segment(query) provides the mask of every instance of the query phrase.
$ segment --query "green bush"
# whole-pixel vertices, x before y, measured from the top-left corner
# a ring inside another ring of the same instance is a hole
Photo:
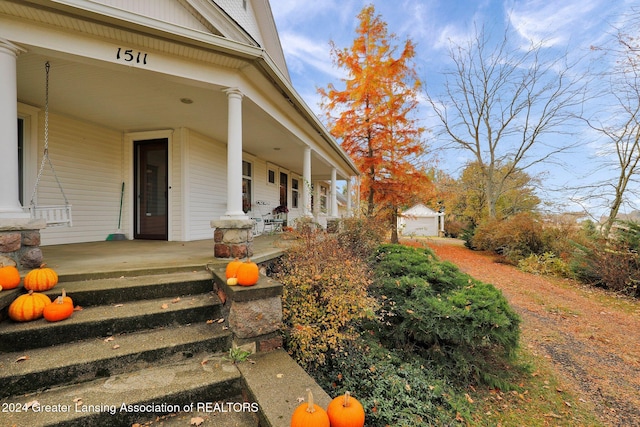
[[[395,245],[383,245],[377,253],[374,283],[370,290],[380,303],[379,320],[372,326],[386,346],[415,352],[431,362],[446,375],[463,382],[472,381],[491,384],[500,382],[502,364],[511,359],[517,347],[519,338],[519,317],[510,307],[500,291],[491,285],[480,282],[461,272],[453,264],[437,261],[430,250],[418,249]]]
[[[410,427],[419,426],[441,426],[454,425],[456,415],[467,412],[467,402],[459,398],[453,386],[443,379],[438,377],[418,357],[410,357],[404,353],[384,348],[372,339],[354,341],[349,349],[332,360],[331,370],[317,380],[333,397],[349,391],[363,404],[366,414],[366,426],[371,427],[402,426]]]

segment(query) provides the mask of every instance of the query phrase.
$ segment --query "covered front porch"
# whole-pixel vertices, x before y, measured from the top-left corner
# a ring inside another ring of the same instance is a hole
[[[48,267],[54,268],[62,280],[85,280],[115,275],[160,273],[172,271],[202,270],[207,266],[222,266],[229,261],[214,257],[214,243],[213,239],[186,242],[141,240],[106,241],[43,246],[42,249],[44,260]],[[263,262],[280,256],[291,241],[284,240],[282,234],[260,235],[253,240],[254,255],[251,259],[257,262]]]

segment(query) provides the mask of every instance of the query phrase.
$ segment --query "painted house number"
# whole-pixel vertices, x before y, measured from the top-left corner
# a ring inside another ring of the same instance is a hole
[[[134,51],[133,49],[129,49],[123,50],[123,48],[118,48],[116,56],[116,60],[123,60],[127,62],[134,62],[138,64],[142,63],[146,65],[147,63],[147,53],[143,53],[139,51]]]

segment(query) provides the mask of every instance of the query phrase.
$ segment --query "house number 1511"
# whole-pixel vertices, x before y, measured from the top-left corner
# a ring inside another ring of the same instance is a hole
[[[139,51],[134,52],[134,49],[129,49],[123,50],[123,48],[118,48],[116,56],[116,60],[123,60],[129,62],[141,63],[146,65],[147,57],[147,53],[143,53]]]

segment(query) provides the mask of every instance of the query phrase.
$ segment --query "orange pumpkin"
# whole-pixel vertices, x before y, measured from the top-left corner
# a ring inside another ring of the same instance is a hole
[[[252,262],[251,260],[247,260],[238,268],[236,276],[238,280],[238,284],[242,286],[250,286],[254,285],[258,282],[259,276],[259,269],[256,263]]]
[[[0,289],[13,289],[19,286],[21,278],[18,269],[14,266],[5,266],[0,268]]]
[[[343,396],[339,396],[333,399],[329,404],[327,408],[327,414],[330,421],[331,427],[364,427],[365,415],[364,409],[360,402],[351,396],[348,390]]]
[[[57,297],[55,301],[45,306],[43,311],[43,315],[46,320],[50,322],[54,322],[63,320],[69,318],[73,314],[74,308],[71,298],[66,296],[66,292],[64,290],[61,296]]]
[[[308,401],[299,405],[293,412],[291,420],[290,427],[330,427],[330,422],[326,411],[316,404],[314,405],[313,396],[309,388],[307,389],[308,395]]]
[[[28,294],[24,294],[16,298],[9,307],[8,314],[11,319],[18,322],[24,322],[38,319],[38,318],[42,317],[44,309],[51,301],[47,295],[39,293],[35,293],[31,289]]]
[[[238,258],[235,258],[235,259],[227,264],[226,271],[226,278],[228,279],[236,277],[237,271],[239,267],[244,263],[238,260]]]
[[[58,274],[52,269],[47,267],[43,264],[40,268],[32,270],[24,277],[24,286],[26,290],[41,291],[45,291],[53,288],[58,282]]]

